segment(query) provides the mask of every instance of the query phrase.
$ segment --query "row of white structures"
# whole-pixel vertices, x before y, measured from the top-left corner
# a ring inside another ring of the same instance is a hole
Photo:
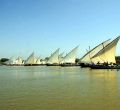
[[[82,63],[95,63],[95,64],[99,62],[100,63],[108,62],[109,63],[116,63],[115,57],[116,51],[116,47],[118,42],[120,38],[120,36],[118,36],[118,37],[111,41],[110,39],[107,40],[101,43],[94,48],[90,50],[81,58],[80,58],[79,62]],[[39,59],[41,58],[36,58],[34,54],[33,52],[30,56],[29,56],[27,60],[23,61],[20,57],[15,60],[13,59],[11,59],[5,63],[10,64],[16,64],[20,65],[27,64],[56,64],[71,63],[75,63],[75,60],[77,57],[78,46],[76,47],[72,50],[65,56],[63,58],[63,54],[59,54],[59,50],[61,49],[58,49],[54,52],[51,54],[51,56],[46,60],[47,59],[43,60]]]
[[[56,64],[71,63],[75,63],[75,60],[77,56],[78,46],[76,47],[65,56],[63,56],[63,53],[59,54],[59,49],[60,51],[59,47],[55,52],[54,51],[48,59],[41,59],[36,57],[34,53],[34,52],[26,59],[28,60],[24,60],[20,57],[19,57],[16,59],[12,58],[8,59],[10,60],[5,63],[8,65],[30,65],[28,64],[32,65],[37,64],[35,65],[39,64],[37,65],[41,64],[45,65],[43,64]]]

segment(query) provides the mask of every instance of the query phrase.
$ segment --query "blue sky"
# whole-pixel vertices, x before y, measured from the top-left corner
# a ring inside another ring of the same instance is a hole
[[[73,48],[79,44],[79,50],[78,57],[80,57],[85,53],[89,46],[93,47],[107,39],[111,38],[113,39],[119,35],[120,35],[120,0],[0,0],[0,39],[1,43],[0,50],[0,57],[22,56],[26,58],[33,51],[37,54],[35,55],[44,57],[49,56],[52,52],[58,48],[60,48],[62,52],[69,52]],[[120,42],[117,46],[117,55],[120,55],[120,51],[119,46]]]

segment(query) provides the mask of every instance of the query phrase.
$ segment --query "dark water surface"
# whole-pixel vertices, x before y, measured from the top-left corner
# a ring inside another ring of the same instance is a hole
[[[114,70],[100,70],[82,69],[79,67],[66,67],[68,68],[60,67],[9,67],[1,66],[0,69],[0,110],[120,110],[120,71]]]

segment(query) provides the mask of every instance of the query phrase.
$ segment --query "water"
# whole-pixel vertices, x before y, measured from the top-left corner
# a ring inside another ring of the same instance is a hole
[[[120,106],[120,71],[114,70],[98,70],[82,69],[78,67],[66,67],[68,68],[60,67],[9,67],[1,66],[0,69],[0,110],[119,110]]]

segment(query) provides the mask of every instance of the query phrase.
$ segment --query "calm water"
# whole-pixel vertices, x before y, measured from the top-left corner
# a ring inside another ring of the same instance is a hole
[[[0,69],[0,110],[119,110],[120,108],[120,71],[114,70],[98,70],[82,69],[78,67],[70,67],[65,68],[61,67],[9,67],[1,66]]]

